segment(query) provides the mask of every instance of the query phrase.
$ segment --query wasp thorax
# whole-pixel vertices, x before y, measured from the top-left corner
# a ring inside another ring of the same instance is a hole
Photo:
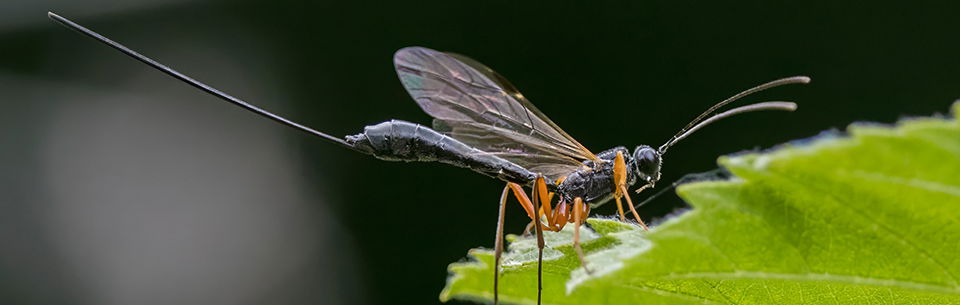
[[[636,163],[636,173],[639,180],[646,184],[652,185],[659,179],[661,163],[660,153],[655,149],[649,146],[641,145],[636,148],[634,152],[634,160]]]

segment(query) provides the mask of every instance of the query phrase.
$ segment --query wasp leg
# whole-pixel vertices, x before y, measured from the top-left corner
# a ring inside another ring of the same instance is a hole
[[[556,225],[557,214],[564,214],[562,213],[557,213],[548,206],[553,197],[554,192],[548,192],[544,178],[540,175],[535,181],[529,197],[525,194],[521,185],[514,183],[507,183],[501,197],[497,233],[495,245],[494,304],[498,303],[498,289],[500,258],[504,249],[503,238],[503,226],[506,201],[511,191],[525,210],[532,221],[527,227],[524,234],[528,234],[531,227],[536,229],[538,252],[538,304],[540,304],[542,287],[542,256],[545,245],[543,237],[543,230],[558,231],[563,227]],[[544,225],[541,219],[542,212],[547,220],[547,225]],[[565,213],[566,207],[564,203],[561,208]],[[545,201],[546,205],[540,205]],[[566,222],[565,216],[562,222]],[[532,202],[529,198],[533,198]]]
[[[532,221],[524,231],[524,235],[528,235],[533,224],[539,222],[541,225],[542,229],[555,232],[559,230],[554,223],[551,223],[555,213],[549,207],[545,207],[550,203],[546,200],[552,200],[553,192],[547,193],[545,181],[541,179],[535,181],[534,187],[541,191],[537,193],[537,195],[541,202],[548,202],[539,208],[535,209],[533,203],[523,189],[521,185],[514,183],[508,183],[507,185],[518,200],[526,212],[528,216]],[[544,225],[539,216],[536,215],[545,215],[547,220],[547,225]]]
[[[542,203],[541,208],[542,215],[544,215],[548,225],[543,229],[550,231],[557,232],[561,230],[563,227],[557,224],[562,223],[557,221],[557,211],[551,208],[552,200],[556,193],[547,191],[547,187],[544,180],[538,179],[535,184],[539,198]],[[557,180],[558,184],[564,180],[563,178]],[[561,206],[558,203],[558,208]]]
[[[538,195],[541,203],[541,211],[542,215],[546,215],[548,219],[548,225],[550,221],[550,217],[553,213],[550,205],[553,196],[553,192],[548,192],[546,184],[544,179],[538,178],[535,182],[534,186],[537,190],[536,194]],[[549,226],[553,227],[551,223]]]
[[[569,212],[569,205],[565,202],[559,202],[555,210],[554,221],[557,231],[559,231],[563,229],[567,223],[571,221],[571,215]]]
[[[520,204],[524,209],[527,214],[531,219],[535,219],[535,215],[534,207],[530,199],[526,194],[523,189],[521,185],[514,183],[507,183],[507,188],[510,188],[515,197],[517,198]]]
[[[613,168],[614,172],[613,176],[615,188],[614,192],[614,196],[616,203],[618,212],[621,222],[625,222],[625,216],[620,197],[629,196],[627,192],[625,191],[627,182],[627,167],[622,152],[618,151],[615,158]]]
[[[626,222],[625,216],[620,197],[616,197],[615,195],[614,199],[615,197],[616,206],[618,211],[619,217],[621,222]]]
[[[506,202],[511,191],[531,219],[531,226],[539,221],[541,208],[539,205],[541,199],[550,199],[546,194],[541,195],[536,191],[539,189],[546,193],[546,185],[544,180],[541,178],[536,181],[532,195],[534,199],[532,202],[526,194],[521,185],[514,183],[509,183],[505,186],[501,196],[499,210],[495,244],[494,289],[494,304],[498,303],[499,272],[500,262],[504,248],[504,233],[505,211]],[[542,254],[542,235],[541,226],[537,226],[538,245]]]
[[[568,218],[566,214],[567,205],[561,197],[555,209],[550,210],[549,207],[555,194],[554,192],[549,192],[545,202],[547,202],[546,206],[548,207],[546,217],[551,231],[560,232],[568,221]],[[560,185],[567,178],[564,176],[559,178],[555,181],[555,185]],[[542,184],[541,190],[546,190],[546,185]]]
[[[510,190],[510,186],[505,186],[502,193],[499,206],[498,218],[495,243],[495,255],[493,292],[494,290],[494,304],[498,304],[498,288],[500,259],[504,249],[504,239],[503,241],[504,231],[505,211],[506,203]]]
[[[525,237],[532,235],[533,226],[535,225],[535,221],[530,221],[526,226],[522,234]]]
[[[638,223],[644,230],[648,230],[648,228],[640,217],[634,206],[627,190],[626,165],[622,152],[618,151],[614,161],[614,177],[613,177],[616,189],[614,195],[617,205],[619,214],[621,221],[625,221],[625,217],[620,200],[621,197],[625,197],[631,212]]]
[[[542,227],[541,225],[535,225],[537,236],[538,258],[538,266],[537,271],[538,275],[537,298],[537,304],[540,305],[542,296],[542,266],[543,250],[545,246]],[[541,175],[537,179],[532,191],[531,197],[533,197],[533,202],[535,211],[536,221],[540,223],[540,206],[541,202],[540,186],[543,185],[543,190],[545,190],[545,181]]]
[[[580,228],[583,223],[586,216],[584,212],[586,212],[585,205],[581,197],[574,198],[573,214],[574,232],[573,245],[576,252],[580,261],[581,265],[588,274],[592,273],[588,268],[584,259],[584,254],[580,245]]]
[[[621,188],[625,195],[626,200],[627,198],[627,203],[634,217],[640,226],[645,230],[649,230],[648,228],[642,220],[639,215],[635,208],[629,195],[626,190],[626,186],[622,187]]]

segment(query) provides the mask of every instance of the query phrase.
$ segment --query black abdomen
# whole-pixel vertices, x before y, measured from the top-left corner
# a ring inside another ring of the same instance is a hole
[[[530,184],[536,177],[534,173],[511,162],[486,152],[481,151],[427,127],[418,124],[397,120],[389,121],[365,127],[363,133],[346,137],[346,143],[356,150],[375,156],[379,159],[391,161],[422,162],[439,162],[470,169],[479,173],[506,181],[526,185]]]

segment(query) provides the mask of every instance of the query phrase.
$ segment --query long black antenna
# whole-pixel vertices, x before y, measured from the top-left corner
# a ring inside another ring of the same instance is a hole
[[[124,54],[140,61],[162,72],[223,100],[247,110],[285,125],[337,143],[345,146],[350,147],[343,139],[326,134],[287,119],[255,106],[194,79],[130,49],[121,44],[56,14],[52,12],[48,12],[48,17],[66,27],[76,31],[101,42],[119,51]]]
[[[660,154],[664,154],[669,147],[699,129],[717,120],[737,114],[746,112],[766,110],[775,110],[792,111],[796,109],[796,104],[791,102],[770,102],[753,104],[736,108],[711,117],[704,121],[705,118],[720,108],[730,103],[753,93],[783,85],[792,84],[805,84],[810,82],[810,78],[805,76],[795,76],[768,82],[741,92],[716,104],[705,111],[689,123],[674,136],[660,147],[658,150]]]

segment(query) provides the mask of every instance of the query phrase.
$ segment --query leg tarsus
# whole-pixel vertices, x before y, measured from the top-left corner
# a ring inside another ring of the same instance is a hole
[[[537,279],[538,277],[537,296],[537,304],[540,305],[542,297],[542,266],[543,250],[545,246],[542,229],[540,224],[540,204],[541,204],[537,186],[543,182],[543,177],[541,176],[537,178],[536,183],[532,190],[533,202],[537,225],[534,226],[536,230],[537,236],[538,258]]]
[[[622,204],[620,197],[616,197],[615,195],[615,200],[618,212],[620,219],[621,222],[625,222],[625,214],[623,209]]]
[[[576,252],[580,261],[581,265],[588,275],[592,273],[585,262],[584,255],[583,251],[580,245],[580,228],[583,223],[584,217],[584,210],[585,212],[584,204],[581,198],[577,197],[575,200],[573,209],[574,221],[574,232],[573,245]]]
[[[645,223],[643,222],[635,208],[630,197],[628,193],[626,193],[626,188],[625,186],[621,186],[624,192],[627,203],[635,219],[641,227],[645,230],[649,230]]]
[[[535,224],[535,222],[534,221],[530,221],[526,226],[522,234],[524,237],[531,236],[532,234],[533,227]]]
[[[500,219],[498,225],[497,243],[495,247],[495,257],[494,302],[498,303],[498,289],[499,263],[503,248],[503,230],[504,206],[508,195],[511,191],[532,220],[524,231],[525,235],[530,233],[531,227],[535,229],[538,251],[538,271],[537,305],[541,304],[542,298],[542,261],[545,245],[543,230],[560,231],[569,220],[568,204],[560,203],[555,210],[550,208],[550,202],[555,194],[548,192],[544,178],[540,176],[535,181],[529,197],[524,193],[521,185],[514,183],[507,183],[501,201]],[[543,223],[541,215],[546,216],[546,224]]]
[[[500,265],[500,260],[504,249],[503,230],[504,232],[505,211],[507,196],[509,195],[510,187],[506,186],[502,193],[499,206],[498,218],[495,243],[495,247],[494,280],[494,305],[498,304],[499,269]]]

